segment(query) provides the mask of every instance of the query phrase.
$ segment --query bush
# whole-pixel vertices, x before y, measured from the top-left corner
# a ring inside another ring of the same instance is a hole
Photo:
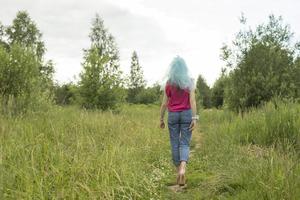
[[[54,86],[55,100],[56,104],[61,105],[67,105],[72,104],[76,102],[78,98],[78,86],[75,85],[71,83],[67,83],[69,84],[58,85]]]
[[[133,96],[129,96],[131,95],[130,89],[128,89],[127,101],[128,103],[139,104],[158,104],[160,101],[161,94],[160,87],[158,84],[154,84],[152,87],[142,88]]]
[[[42,77],[40,76],[40,72],[39,70],[41,65],[33,52],[28,49],[21,46],[17,44],[15,44],[10,47],[9,51],[0,46],[0,92],[2,104],[2,108],[1,108],[4,113],[9,113],[13,114],[25,112],[29,110],[37,110],[45,108],[51,103],[51,96],[50,91],[43,87]]]
[[[148,88],[143,90],[137,95],[137,97],[136,98],[138,103],[145,104],[157,103],[158,99],[159,101],[159,96],[153,88]]]

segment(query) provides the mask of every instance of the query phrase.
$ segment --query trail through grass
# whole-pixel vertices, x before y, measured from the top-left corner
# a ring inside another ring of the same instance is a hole
[[[275,199],[300,199],[300,173],[299,152],[297,148],[299,143],[300,128],[299,117],[300,105],[287,105],[283,104],[276,111],[270,104],[258,110],[252,111],[242,118],[242,117],[228,111],[210,110],[201,111],[201,120],[198,130],[193,134],[192,149],[193,155],[190,160],[190,164],[187,169],[187,173],[188,185],[187,189],[177,193],[166,191],[164,199]],[[199,143],[199,137],[194,136],[201,136],[199,148],[196,148],[195,143]],[[272,144],[267,141],[274,141]],[[169,180],[173,180],[170,175]]]

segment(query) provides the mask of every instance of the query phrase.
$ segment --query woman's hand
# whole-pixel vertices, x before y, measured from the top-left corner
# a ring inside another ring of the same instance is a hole
[[[189,127],[189,131],[193,131],[195,128],[196,124],[196,120],[192,120],[192,121]]]
[[[163,120],[161,120],[160,123],[160,128],[163,129],[165,128],[165,124]]]

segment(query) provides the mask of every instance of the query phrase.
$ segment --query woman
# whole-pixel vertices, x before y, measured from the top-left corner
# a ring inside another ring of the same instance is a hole
[[[164,89],[164,95],[160,111],[160,127],[163,128],[165,127],[164,118],[165,110],[168,109],[168,127],[170,136],[170,140],[172,153],[172,159],[173,163],[176,167],[177,175],[177,182],[180,186],[185,185],[185,168],[189,158],[189,148],[191,137],[192,132],[196,125],[196,120],[199,118],[196,114],[196,106],[194,86],[193,80],[191,78],[188,73],[188,69],[184,60],[178,56],[172,60],[166,79]]]

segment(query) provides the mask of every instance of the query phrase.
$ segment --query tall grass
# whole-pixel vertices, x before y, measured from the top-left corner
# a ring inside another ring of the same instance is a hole
[[[207,178],[199,185],[204,195],[205,199],[219,198],[232,199],[300,199],[300,165],[299,161],[300,125],[299,116],[300,106],[296,104],[280,104],[276,110],[272,104],[268,104],[260,109],[254,109],[242,117],[228,111],[211,110],[202,112],[202,128],[204,131],[204,139],[202,148],[198,155],[200,161],[197,164],[205,166]]]
[[[73,107],[65,108],[56,108],[46,113],[27,115],[20,118],[6,118],[0,115],[1,153],[1,199],[147,199],[151,198],[156,199],[160,196],[159,189],[161,185],[161,178],[165,176],[166,168],[171,167],[169,152],[164,150],[168,149],[168,136],[158,128],[157,119],[157,108],[154,109],[150,106],[136,106],[134,107],[125,107],[120,114],[113,114],[109,112],[84,111]]]
[[[276,109],[272,103],[270,103],[258,110],[252,110],[243,118],[239,117],[232,121],[231,120],[230,128],[231,128],[228,134],[232,134],[237,140],[243,144],[254,144],[266,146],[270,146],[275,145],[277,149],[288,150],[292,150],[289,148],[295,148],[293,149],[300,152],[300,105],[288,103],[280,103]]]
[[[300,199],[299,131],[300,127],[299,115],[300,105],[291,103],[287,104],[281,103],[276,109],[271,103],[259,109],[253,109],[242,117],[226,110],[203,110],[200,114],[199,128],[192,135],[192,148],[194,148],[196,134],[201,134],[201,147],[194,152],[187,167],[188,188],[180,193],[174,193],[166,189],[166,185],[175,181],[171,159],[169,137],[167,130],[160,130],[158,126],[159,106],[125,106],[118,115],[110,112],[86,111],[73,107],[61,108],[57,107],[47,112],[33,114],[29,113],[21,117],[9,117],[0,115],[1,157],[0,169],[1,175],[0,199],[244,199]]]

